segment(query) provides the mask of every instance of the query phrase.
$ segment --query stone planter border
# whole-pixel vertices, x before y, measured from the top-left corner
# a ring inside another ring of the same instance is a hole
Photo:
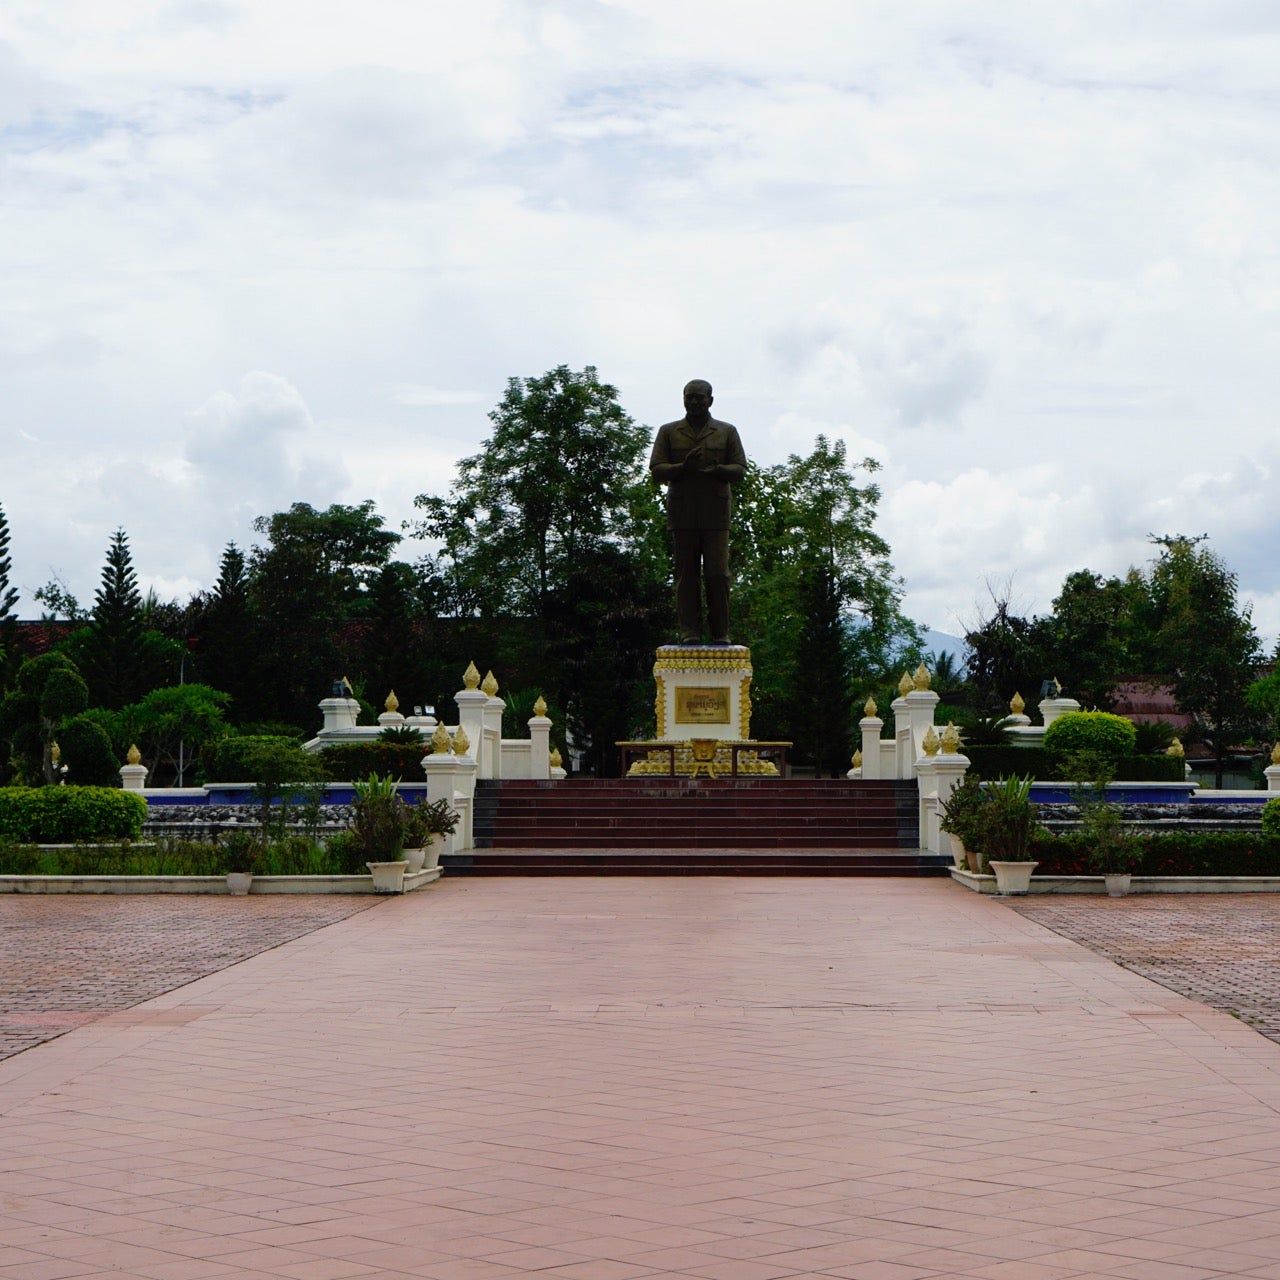
[[[1159,893],[1235,893],[1280,892],[1280,877],[1196,876],[1157,877],[1133,875],[1129,895]],[[1090,894],[1106,896],[1103,876],[1045,876],[1033,874],[1028,894]],[[995,895],[997,891],[994,875],[978,875],[968,871],[952,868],[950,874],[952,879],[966,888],[981,894]]]
[[[0,893],[51,894],[205,894],[228,895],[226,876],[64,876],[16,875],[0,877]],[[371,875],[321,876],[260,876],[254,875],[248,896],[268,894],[374,894]],[[404,877],[404,891],[409,892],[422,888],[440,878],[442,871],[438,866]]]

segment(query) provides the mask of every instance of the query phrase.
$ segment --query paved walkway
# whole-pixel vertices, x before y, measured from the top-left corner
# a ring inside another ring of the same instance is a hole
[[[0,1063],[0,1275],[14,1280],[413,1277],[466,1280],[519,1277],[906,1280],[910,1277],[1280,1277],[1280,1049],[1238,1021],[1149,983],[1007,908],[942,880],[460,879],[376,907]]]
[[[113,1012],[125,1009],[371,906],[377,899],[358,896],[314,896],[208,897],[132,896],[124,897],[0,895],[0,1060]]]
[[[1173,990],[1233,1014],[1270,1039],[1280,1042],[1280,894],[1141,895],[1117,899],[1053,897],[1028,897],[1017,901],[1016,908],[1029,918],[1096,951]]]

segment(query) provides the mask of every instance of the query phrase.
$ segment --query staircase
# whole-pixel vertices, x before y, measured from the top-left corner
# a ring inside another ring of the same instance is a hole
[[[917,789],[914,782],[780,779],[727,779],[715,780],[655,779],[575,779],[558,782],[492,781],[477,783],[473,814],[475,849],[443,857],[443,865],[452,874],[589,874],[944,875],[951,859],[919,850]]]

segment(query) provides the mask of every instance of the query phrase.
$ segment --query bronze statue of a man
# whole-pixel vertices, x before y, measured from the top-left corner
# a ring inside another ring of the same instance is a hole
[[[729,644],[729,530],[732,505],[731,485],[743,479],[747,461],[736,427],[711,417],[712,386],[704,380],[693,380],[684,387],[685,417],[659,427],[649,464],[653,477],[668,486],[666,504],[668,525],[673,539],[678,623],[681,644],[700,644],[702,633],[702,585],[705,581],[708,621],[712,644]]]

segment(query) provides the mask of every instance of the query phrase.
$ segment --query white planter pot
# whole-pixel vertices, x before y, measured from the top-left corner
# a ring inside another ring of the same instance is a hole
[[[417,848],[408,848],[404,850],[407,867],[407,874],[413,874],[420,872],[423,868],[427,852],[426,848],[421,847]]]
[[[404,892],[404,879],[407,863],[403,858],[394,861],[380,862],[367,862],[366,865],[372,875],[374,892],[396,894]]]
[[[1103,875],[1107,897],[1123,897],[1129,893],[1131,885],[1131,873],[1113,873]]]
[[[226,880],[228,893],[234,896],[243,896],[249,893],[253,877],[252,873],[238,872],[227,873]]]
[[[1031,877],[1038,863],[1033,861],[1017,862],[989,860],[988,864],[995,876],[997,892],[1003,895],[1021,895],[1028,893]]]
[[[445,846],[446,838],[442,835],[436,834],[431,837],[431,841],[425,852],[424,869],[430,870],[439,866],[440,858]]]

